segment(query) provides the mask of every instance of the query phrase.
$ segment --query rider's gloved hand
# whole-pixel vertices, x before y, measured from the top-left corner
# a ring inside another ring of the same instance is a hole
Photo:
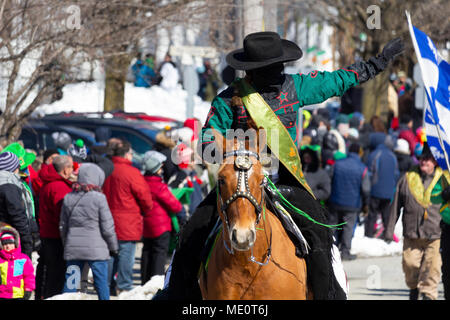
[[[404,51],[405,47],[403,40],[400,38],[396,38],[391,40],[384,46],[384,47],[382,51],[381,56],[387,61],[393,60],[396,56],[400,54]]]
[[[347,67],[347,69],[355,71],[358,75],[358,80],[360,84],[365,82],[373,78],[378,74],[384,70],[393,59],[404,51],[404,41],[400,38],[396,38],[389,41],[384,47],[381,53],[376,56],[372,57],[367,61],[360,61],[353,64]]]

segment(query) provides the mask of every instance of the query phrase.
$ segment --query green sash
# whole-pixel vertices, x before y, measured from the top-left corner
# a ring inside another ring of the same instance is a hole
[[[245,79],[240,79],[235,82],[239,90],[242,100],[250,116],[256,124],[258,128],[262,127],[266,131],[267,143],[273,153],[286,168],[307,191],[315,198],[314,194],[305,179],[302,171],[301,162],[297,148],[286,128],[270,107],[262,97]],[[271,141],[273,136],[278,137],[278,146],[275,141]]]

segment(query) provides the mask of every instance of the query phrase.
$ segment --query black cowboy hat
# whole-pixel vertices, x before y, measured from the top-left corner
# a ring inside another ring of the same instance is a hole
[[[258,32],[256,33],[251,33],[244,38],[243,44],[243,48],[232,51],[226,57],[226,62],[232,67],[238,70],[250,70],[259,68],[278,63],[299,60],[303,54],[301,49],[293,42],[283,39],[275,32]]]
[[[434,157],[429,146],[427,142],[424,142],[422,151],[418,158],[421,159],[434,159]]]

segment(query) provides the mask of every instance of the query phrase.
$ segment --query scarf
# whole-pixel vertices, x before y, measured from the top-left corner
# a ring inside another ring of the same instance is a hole
[[[102,190],[99,186],[91,184],[87,184],[73,183],[72,187],[73,191],[78,192],[84,192],[95,191],[102,192]]]

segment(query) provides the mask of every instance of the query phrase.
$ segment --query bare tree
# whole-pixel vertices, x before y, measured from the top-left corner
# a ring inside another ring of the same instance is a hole
[[[412,44],[410,38],[405,13],[405,9],[410,12],[413,23],[431,37],[438,46],[443,46],[450,38],[450,22],[448,18],[450,11],[450,2],[445,0],[433,0],[429,1],[413,0],[406,1],[386,0],[382,1],[366,0],[355,1],[351,0],[307,0],[309,10],[322,19],[336,28],[334,43],[336,43],[339,54],[339,63],[341,67],[351,64],[358,57],[365,59],[380,53],[384,45],[390,40],[396,37],[402,37],[406,45],[405,54],[398,57],[392,66],[394,70],[404,70],[411,75],[415,63]],[[364,84],[364,114],[368,118],[375,114],[382,116],[386,119],[387,113],[387,104],[386,95],[388,83],[389,72],[384,72],[375,79]],[[379,19],[377,27],[372,19]]]
[[[154,31],[159,24],[168,22],[187,21],[189,17],[207,7],[208,2],[188,0],[172,1],[137,0],[128,1],[118,0],[92,0],[88,1],[76,0],[3,0],[0,4],[0,110],[0,135],[3,145],[16,139],[20,134],[22,125],[30,115],[39,105],[59,98],[63,86],[68,82],[81,80],[79,66],[85,61],[103,61],[106,70],[105,97],[105,109],[123,109],[125,76],[132,56],[137,52],[137,44],[144,34]]]

